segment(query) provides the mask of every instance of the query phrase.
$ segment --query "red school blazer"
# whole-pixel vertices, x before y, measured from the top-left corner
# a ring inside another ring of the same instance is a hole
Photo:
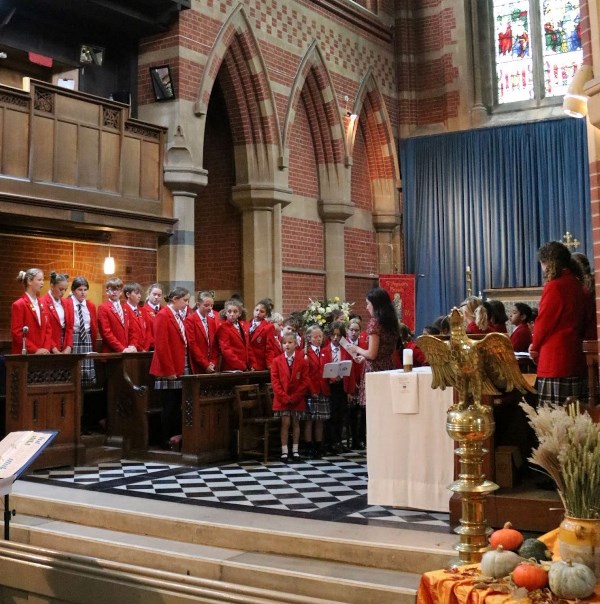
[[[178,323],[169,306],[162,308],[156,316],[154,325],[155,331],[155,348],[150,367],[149,373],[156,377],[167,377],[173,375],[179,376],[184,374],[185,364],[185,356],[187,353],[186,344]]]
[[[38,300],[40,311],[40,321],[38,322],[37,314],[28,295],[25,293],[11,305],[11,331],[12,341],[11,354],[20,354],[22,351],[23,339],[23,327],[28,327],[28,332],[26,336],[26,347],[27,353],[32,354],[36,353],[38,349],[43,348],[50,351],[52,347],[52,329],[50,324],[50,320],[46,306],[42,299]]]
[[[317,396],[322,393],[322,376],[324,363],[323,358],[323,348],[321,348],[318,357],[310,343],[305,356],[308,364],[307,383],[307,388],[309,396]]]
[[[159,304],[159,309],[157,312],[154,307],[147,302],[142,308],[142,313],[144,317],[146,324],[146,342],[147,350],[152,350],[154,347],[154,320],[161,308]]]
[[[137,351],[148,351],[147,338],[147,331],[146,320],[141,307],[137,307],[138,315],[127,302],[123,306],[129,314],[128,339],[131,345],[135,346]]]
[[[274,357],[274,348],[271,341],[275,336],[275,329],[273,324],[265,320],[261,320],[250,336],[250,329],[252,322],[248,322],[246,332],[248,343],[250,363],[251,368],[255,370],[264,370],[269,369]]]
[[[220,371],[227,371],[236,370],[245,371],[249,369],[248,339],[246,334],[247,330],[246,325],[243,321],[239,321],[239,324],[244,333],[243,339],[238,328],[228,320],[222,322],[217,329],[216,334],[216,341],[221,359]]]
[[[93,350],[96,350],[96,345],[98,334],[98,330],[97,309],[94,303],[87,299],[86,298],[85,303],[90,315],[90,330]],[[72,296],[68,296],[64,301],[65,307],[69,307],[69,312],[73,314],[73,319],[75,323],[75,310],[76,306],[79,302]]]
[[[218,353],[215,339],[217,327],[213,318],[207,315],[208,333],[208,339],[202,320],[198,311],[194,311],[185,320],[186,333],[187,335],[191,369],[194,374],[205,373],[208,366],[212,363],[217,367],[218,359]]]
[[[55,306],[57,305],[49,291],[42,298],[48,312],[50,321],[52,336],[52,348],[56,347],[61,353],[67,346],[72,348],[73,344],[74,312],[72,304],[66,304],[66,297],[61,300],[65,315],[65,321],[64,340],[61,347],[61,340],[63,340],[63,332],[59,316]]]
[[[306,407],[305,401],[305,397],[308,387],[308,363],[304,360],[304,351],[296,349],[294,356],[294,360],[290,371],[285,353],[283,353],[274,359],[271,368],[271,382],[274,394],[273,401],[273,411],[288,410],[305,411]]]
[[[122,352],[126,347],[130,345],[129,338],[129,323],[130,319],[128,309],[120,302],[124,316],[124,323],[121,323],[118,313],[111,302],[108,300],[98,306],[98,325],[102,342],[101,353]]]

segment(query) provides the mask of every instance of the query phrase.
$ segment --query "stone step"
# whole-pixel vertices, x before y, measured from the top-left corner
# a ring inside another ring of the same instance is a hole
[[[41,549],[79,556],[104,568],[106,561],[116,564],[127,564],[130,573],[143,574],[149,569],[180,575],[184,577],[249,587],[273,593],[345,603],[358,602],[365,604],[409,604],[414,602],[420,574],[372,568],[292,555],[277,555],[188,543],[50,520],[45,522],[38,517],[16,516],[11,527],[11,541]]]
[[[293,558],[305,558],[324,563],[339,563],[370,568],[418,574],[445,566],[457,556],[451,547],[458,540],[454,534],[388,528],[383,526],[356,525],[248,512],[241,512],[205,506],[196,506],[68,488],[59,488],[36,482],[16,481],[10,503],[20,516],[36,517],[41,525],[48,520],[136,535],[166,539],[182,544],[197,545],[238,550],[248,553],[289,556]]]

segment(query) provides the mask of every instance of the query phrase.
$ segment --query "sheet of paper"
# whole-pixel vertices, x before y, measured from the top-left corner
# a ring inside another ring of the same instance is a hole
[[[355,359],[359,356],[349,348],[353,345],[346,339],[346,338],[342,336],[340,340],[340,345],[351,355],[353,359]]]
[[[404,414],[416,414],[419,412],[418,379],[416,373],[410,372],[408,373],[395,373],[390,375],[390,379],[392,406],[393,413]]]
[[[21,471],[25,469],[43,448],[56,436],[57,432],[14,431],[8,434],[0,443],[0,479],[11,478],[17,477]]]

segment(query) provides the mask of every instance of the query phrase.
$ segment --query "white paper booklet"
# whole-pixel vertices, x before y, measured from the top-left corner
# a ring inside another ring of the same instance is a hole
[[[334,362],[325,364],[323,370],[323,378],[330,378],[345,377],[350,375],[352,368],[352,361],[348,360],[344,360],[346,361]]]

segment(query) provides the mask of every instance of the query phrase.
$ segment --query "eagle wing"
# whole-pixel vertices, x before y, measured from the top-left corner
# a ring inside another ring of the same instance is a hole
[[[524,394],[527,390],[533,393],[537,392],[525,380],[518,365],[510,339],[503,333],[490,333],[484,338],[473,343],[478,351],[482,382],[482,394],[498,394],[497,389],[509,392],[515,388]]]
[[[448,386],[452,387],[456,387],[456,375],[451,362],[451,355],[449,347],[447,343],[433,336],[427,335],[417,337],[416,344],[424,353],[427,361],[431,367],[432,371],[432,388],[439,388],[443,390]]]

